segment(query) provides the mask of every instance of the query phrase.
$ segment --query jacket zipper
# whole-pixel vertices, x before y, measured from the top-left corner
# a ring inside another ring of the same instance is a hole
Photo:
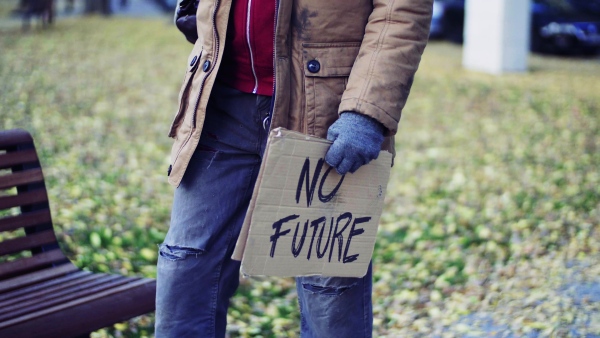
[[[197,111],[199,106],[200,100],[206,80],[213,70],[219,55],[220,42],[218,33],[216,25],[216,17],[220,4],[220,0],[216,0],[212,19],[213,31],[215,43],[213,44],[216,46],[212,64],[210,65],[210,69],[206,74],[202,81],[196,101],[193,113],[192,128],[196,129]]]
[[[187,72],[193,72],[187,80],[187,84],[185,81],[182,85],[186,85],[185,86],[184,92],[187,92],[190,87],[198,67],[198,64],[196,64]],[[182,112],[184,103],[183,105],[184,100],[182,99],[179,107],[178,112],[173,119],[171,126],[173,126],[175,122],[175,120],[179,117]],[[202,56],[203,52],[201,49],[199,56],[198,54],[198,63]],[[171,130],[168,135],[171,136]]]
[[[250,39],[251,14],[252,0],[248,0],[247,14],[246,31],[246,41],[249,49],[251,66],[252,73],[255,81],[255,85],[252,91],[253,94],[256,94],[258,89],[258,80],[254,64],[253,53],[251,44]]]
[[[266,131],[270,131],[271,124],[272,118],[274,111],[275,100],[276,90],[276,68],[277,64],[276,59],[276,38],[277,30],[276,32],[277,27],[279,4],[279,0],[275,0],[275,9],[274,22],[273,45],[273,79],[271,105],[271,107],[267,115],[263,121],[263,129]]]

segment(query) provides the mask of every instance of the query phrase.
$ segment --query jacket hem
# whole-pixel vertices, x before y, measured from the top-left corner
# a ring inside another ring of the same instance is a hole
[[[340,104],[338,111],[338,113],[349,111],[360,113],[373,118],[383,124],[386,129],[385,136],[392,136],[396,134],[398,127],[399,120],[394,119],[391,115],[381,108],[369,102],[356,98],[351,98],[347,99],[343,99]]]

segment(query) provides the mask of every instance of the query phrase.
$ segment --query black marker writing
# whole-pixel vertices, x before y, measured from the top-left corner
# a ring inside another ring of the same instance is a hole
[[[310,260],[311,255],[312,251],[313,244],[318,228],[318,224],[320,219],[314,220],[316,221],[311,222],[311,227],[313,227],[314,228],[307,256],[307,260]]]
[[[314,220],[307,219],[304,223],[296,222],[295,230],[291,239],[291,253],[296,258],[303,252],[304,246],[307,236],[311,237],[306,255],[306,259],[310,261],[313,256],[313,251],[316,252],[316,259],[320,259],[324,258],[329,250],[328,260],[330,263],[334,254],[337,250],[337,261],[345,264],[353,262],[357,260],[360,254],[349,255],[352,239],[366,232],[363,228],[358,228],[359,225],[370,221],[372,217],[364,217],[354,218],[351,212],[346,212],[336,217],[332,217],[327,222],[327,217],[323,216]],[[292,228],[284,228],[284,224],[299,218],[299,215],[291,215],[276,221],[273,225],[274,233],[270,236],[271,246],[270,256],[274,258],[277,243],[280,238],[290,233]],[[312,235],[310,235],[309,227],[313,228]],[[344,234],[347,235],[344,246]],[[326,229],[329,224],[329,230]]]
[[[340,180],[331,193],[327,195],[323,195],[323,191],[322,193],[324,182],[325,182],[327,177],[333,168],[334,167],[329,167],[325,173],[321,181],[318,192],[319,198],[321,202],[326,203],[330,201],[331,201],[336,194],[340,187],[346,175],[342,175]]]
[[[310,159],[307,157],[302,168],[299,178],[296,194],[296,203],[299,203],[302,187],[304,182],[306,186],[306,191],[307,207],[310,207],[314,194],[314,193],[319,176],[324,163],[324,159],[319,159],[315,171],[312,181],[310,184]]]
[[[297,223],[293,238],[292,245],[291,250],[292,248],[292,254],[296,257],[299,255],[305,240],[306,235],[309,221],[307,220],[304,225],[303,233],[300,240],[298,247],[296,247],[296,239],[297,239],[300,222]]]
[[[348,256],[348,253],[352,237],[357,236],[363,233],[364,233],[364,229],[360,228],[361,229],[355,229],[355,225],[368,222],[371,218],[372,217],[363,217],[361,218],[356,218],[353,223],[347,240],[346,245],[344,252],[343,263],[349,263],[354,261],[358,258],[359,254],[351,255],[353,256]]]
[[[290,215],[275,222],[272,227],[276,230],[274,234],[270,236],[270,241],[272,242],[270,254],[271,257],[274,257],[275,250],[277,241],[280,237],[285,235],[291,231],[290,229],[281,232],[281,228],[283,224],[291,220],[297,219],[300,215]]]
[[[333,237],[332,236],[331,245],[329,256],[329,262],[331,262],[332,255],[334,250],[335,240],[338,239],[338,245],[339,249],[338,256],[338,261],[340,261],[342,255],[343,237],[342,232],[347,228],[350,223],[352,219],[352,215],[349,211],[340,215],[337,219]],[[338,233],[338,227],[341,220],[348,219],[346,223]]]
[[[317,253],[317,258],[322,258],[325,254],[329,245],[329,241],[331,236],[334,220],[333,216],[330,223],[329,232],[326,243],[325,243],[323,252],[321,252],[321,244],[324,232],[326,226],[325,217],[323,217],[323,226],[321,229],[319,237],[317,243],[316,251]]]
[[[310,172],[310,159],[307,157],[301,170],[296,191],[296,203],[299,203],[302,192],[302,187],[305,186],[305,190],[307,203],[307,207],[310,207],[312,203],[315,191],[323,166],[325,162],[323,158],[320,158],[317,163],[314,174],[311,181]],[[342,175],[339,181],[332,191],[328,194],[323,194],[323,187],[329,174],[332,171],[333,167],[329,167],[325,172],[320,182],[318,192],[319,200],[324,203],[330,202],[339,190],[346,175]]]

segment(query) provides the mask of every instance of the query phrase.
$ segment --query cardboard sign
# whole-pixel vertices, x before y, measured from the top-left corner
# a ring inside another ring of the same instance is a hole
[[[382,210],[391,167],[392,155],[382,150],[378,159],[362,167],[354,174],[340,175],[323,160],[331,142],[326,140],[279,128],[272,131],[268,139],[267,148],[243,227],[232,258],[242,261],[242,272],[247,275],[293,276],[316,275],[354,277],[365,276],[373,252],[379,220]]]

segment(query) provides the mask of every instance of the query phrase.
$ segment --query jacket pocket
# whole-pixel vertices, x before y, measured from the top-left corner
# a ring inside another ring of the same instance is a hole
[[[178,96],[179,108],[174,118],[170,128],[169,137],[175,137],[178,129],[182,122],[189,103],[189,96],[191,89],[191,85],[198,66],[201,62],[203,51],[201,46],[197,44],[194,47],[188,58],[187,66],[187,70]]]
[[[338,109],[352,68],[360,48],[360,43],[307,43],[303,44],[305,106],[304,127],[307,134],[325,138],[329,127],[338,117]]]

